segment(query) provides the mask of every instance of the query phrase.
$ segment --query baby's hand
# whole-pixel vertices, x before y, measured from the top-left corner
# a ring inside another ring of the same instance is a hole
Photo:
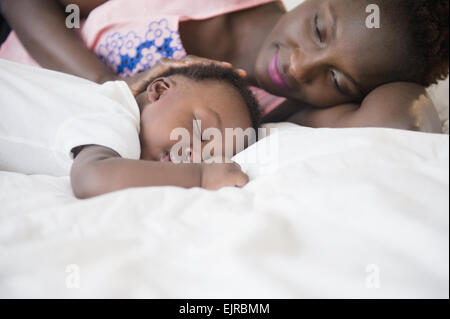
[[[201,172],[201,187],[210,190],[215,190],[219,189],[223,187],[242,187],[248,183],[249,179],[248,175],[242,172],[240,165],[234,162],[230,163],[202,163]]]

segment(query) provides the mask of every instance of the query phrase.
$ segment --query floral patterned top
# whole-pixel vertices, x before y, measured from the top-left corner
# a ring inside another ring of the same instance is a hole
[[[118,31],[110,33],[104,37],[94,49],[98,56],[112,69],[119,75],[129,76],[143,70],[151,68],[160,58],[171,58],[178,59],[184,57],[186,53],[181,42],[178,31],[171,28],[167,19],[160,19],[162,20],[150,22],[146,31],[141,33],[131,30],[126,33],[122,33]]]
[[[235,11],[243,10],[252,7],[275,1],[276,0],[170,0],[109,0],[91,12],[78,31],[88,48],[92,51],[119,75],[129,76],[150,68],[161,58],[172,58],[176,59],[184,57],[186,53],[181,42],[178,30],[179,22],[189,20],[205,19]],[[21,44],[14,32],[12,32],[0,48],[0,58],[31,65],[38,65]],[[279,97],[275,97],[260,89],[252,88],[265,114],[286,100]]]

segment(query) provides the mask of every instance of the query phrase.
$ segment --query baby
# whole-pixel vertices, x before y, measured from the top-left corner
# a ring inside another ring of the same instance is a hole
[[[79,198],[86,198],[130,187],[171,185],[183,187],[202,187],[208,189],[216,189],[227,186],[243,187],[248,181],[248,177],[241,170],[238,164],[232,162],[212,161],[216,155],[222,160],[224,154],[233,155],[251,143],[254,139],[244,133],[251,127],[255,133],[259,123],[258,105],[241,78],[231,70],[214,65],[189,67],[170,70],[150,81],[145,91],[134,97],[124,81],[110,81],[102,85],[66,74],[0,60],[0,170],[14,171],[29,174],[48,174],[58,176],[70,175],[74,194]],[[224,141],[229,128],[245,134],[245,143],[237,143],[238,136],[234,136],[231,144]],[[208,139],[206,130],[219,132]],[[188,139],[180,139],[180,133],[186,132]]]

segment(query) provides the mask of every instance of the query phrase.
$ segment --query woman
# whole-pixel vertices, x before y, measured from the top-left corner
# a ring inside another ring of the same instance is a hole
[[[425,87],[448,75],[448,0],[307,0],[288,13],[279,2],[268,0],[189,1],[189,6],[185,1],[135,0],[132,7],[125,1],[71,1],[62,0],[24,1],[2,0],[1,10],[22,43],[37,63],[45,67],[77,75],[99,82],[116,79],[118,75],[132,75],[127,81],[134,91],[138,92],[146,78],[151,77],[169,67],[201,63],[206,60],[193,58],[163,63],[147,72],[135,74],[152,66],[163,57],[182,57],[185,53],[213,60],[230,62],[234,67],[246,70],[249,83],[286,100],[272,100],[278,106],[265,116],[266,121],[289,120],[298,124],[316,127],[349,127],[376,126],[437,132],[441,130],[437,114],[425,91]],[[90,14],[79,36],[78,32],[65,27],[64,6],[68,2],[78,4],[84,17]],[[374,3],[380,8],[381,28],[368,28],[366,7]],[[151,23],[156,23],[169,40],[159,44]],[[8,51],[2,47],[0,58]]]

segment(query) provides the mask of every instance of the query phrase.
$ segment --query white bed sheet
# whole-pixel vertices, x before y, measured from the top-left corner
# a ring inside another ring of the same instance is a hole
[[[449,136],[384,129],[311,129],[282,123],[277,131],[264,140],[279,150],[270,154],[261,153],[260,142],[237,156],[237,160],[251,176],[251,182],[243,189],[228,188],[215,192],[198,189],[187,190],[171,187],[129,189],[88,200],[77,200],[72,196],[68,178],[60,178],[0,172],[0,297],[69,297],[230,298],[335,298],[386,298],[449,298]],[[258,151],[259,164],[248,163]]]

